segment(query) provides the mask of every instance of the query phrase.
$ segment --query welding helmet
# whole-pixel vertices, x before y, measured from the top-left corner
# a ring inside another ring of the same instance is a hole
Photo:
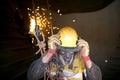
[[[66,47],[77,47],[77,43],[78,37],[76,30],[70,26],[66,26],[62,28],[59,30],[59,40],[61,41],[61,45],[59,46]]]

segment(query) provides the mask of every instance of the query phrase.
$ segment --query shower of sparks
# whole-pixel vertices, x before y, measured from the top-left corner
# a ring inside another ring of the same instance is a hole
[[[43,33],[45,38],[48,39],[48,37],[52,35],[53,34],[53,30],[55,30],[55,31],[60,29],[57,27],[53,27],[51,24],[52,17],[52,13],[48,12],[48,10],[43,8],[40,9],[38,6],[35,10],[33,10],[29,8],[27,8],[30,21],[30,26],[29,24],[30,28],[30,29],[28,33],[34,35],[35,30],[35,26],[38,25],[41,32],[42,30]],[[34,45],[35,41],[34,37],[32,37],[32,38],[32,42]],[[41,36],[39,36],[40,40],[41,38]],[[39,34],[41,35],[41,33]]]
[[[50,32],[51,27],[52,29],[50,19],[53,19],[51,17],[51,13],[48,14],[46,9],[42,8],[40,9],[38,6],[37,9],[33,10],[29,8],[28,9],[28,13],[30,20],[30,27],[29,34],[33,34],[34,33],[35,25],[38,25],[41,31],[42,30],[44,32],[45,32],[47,28],[47,33],[51,33]]]

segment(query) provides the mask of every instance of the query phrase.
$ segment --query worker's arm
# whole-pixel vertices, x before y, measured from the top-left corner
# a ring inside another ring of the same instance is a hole
[[[91,68],[87,68],[86,66],[86,80],[102,80],[102,76],[101,69],[98,67],[100,66],[98,66],[92,62],[92,64]]]
[[[44,72],[47,65],[47,63],[43,63],[42,61],[42,57],[40,57],[40,58],[34,61],[30,66],[27,73],[27,80],[38,80],[43,77]]]
[[[56,53],[56,48],[55,43],[59,44],[58,39],[59,38],[55,35],[54,35],[50,37],[48,43],[48,50],[46,54],[43,55],[45,56],[42,56],[38,59],[33,62],[30,66],[28,70],[27,75],[28,80],[38,80],[43,77],[44,73],[45,69],[46,71],[47,63],[49,63],[49,61],[50,61],[52,56]]]
[[[84,62],[86,69],[86,74],[87,72],[86,76],[86,79],[89,80],[102,80],[102,76],[100,68],[95,64],[93,63],[89,56],[89,50],[90,52],[89,47],[89,46],[88,42],[82,39],[78,40],[78,46],[82,47],[81,48],[80,53],[79,51],[80,58],[82,58]]]

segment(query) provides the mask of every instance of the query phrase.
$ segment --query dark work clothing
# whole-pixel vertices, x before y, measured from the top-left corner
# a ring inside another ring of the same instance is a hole
[[[33,62],[30,66],[28,70],[27,75],[28,80],[39,80],[39,79],[44,77],[44,71],[46,71],[46,68],[48,64],[44,64],[42,61],[42,57],[38,59]],[[102,74],[100,68],[92,62],[92,67],[90,69],[86,68],[86,72],[87,76],[83,78],[85,79],[82,80],[102,80]]]

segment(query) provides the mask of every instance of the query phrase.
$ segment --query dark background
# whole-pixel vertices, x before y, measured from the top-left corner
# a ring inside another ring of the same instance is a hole
[[[49,1],[43,0],[34,0],[34,2],[36,6],[40,6],[49,9],[53,14],[53,26],[61,27],[62,26],[69,25],[74,27],[77,31],[80,36],[89,42],[91,50],[91,55],[90,55],[93,61],[98,65],[99,65],[102,71],[103,76],[103,80],[113,80],[117,79],[119,80],[120,68],[119,69],[120,63],[120,21],[120,12],[119,8],[120,2],[119,0],[47,0]],[[0,80],[27,80],[26,77],[26,73],[29,66],[32,62],[34,60],[39,57],[41,56],[39,55],[35,55],[35,53],[38,49],[38,47],[33,45],[31,42],[31,36],[32,35],[28,34],[29,28],[29,20],[27,8],[31,8],[33,7],[32,2],[32,0],[1,0],[0,7],[1,12],[0,13],[0,43]],[[58,9],[62,10],[61,11],[62,16],[60,16],[57,12]],[[76,19],[76,22],[71,21]],[[49,2],[49,6],[48,4],[47,2]]]

